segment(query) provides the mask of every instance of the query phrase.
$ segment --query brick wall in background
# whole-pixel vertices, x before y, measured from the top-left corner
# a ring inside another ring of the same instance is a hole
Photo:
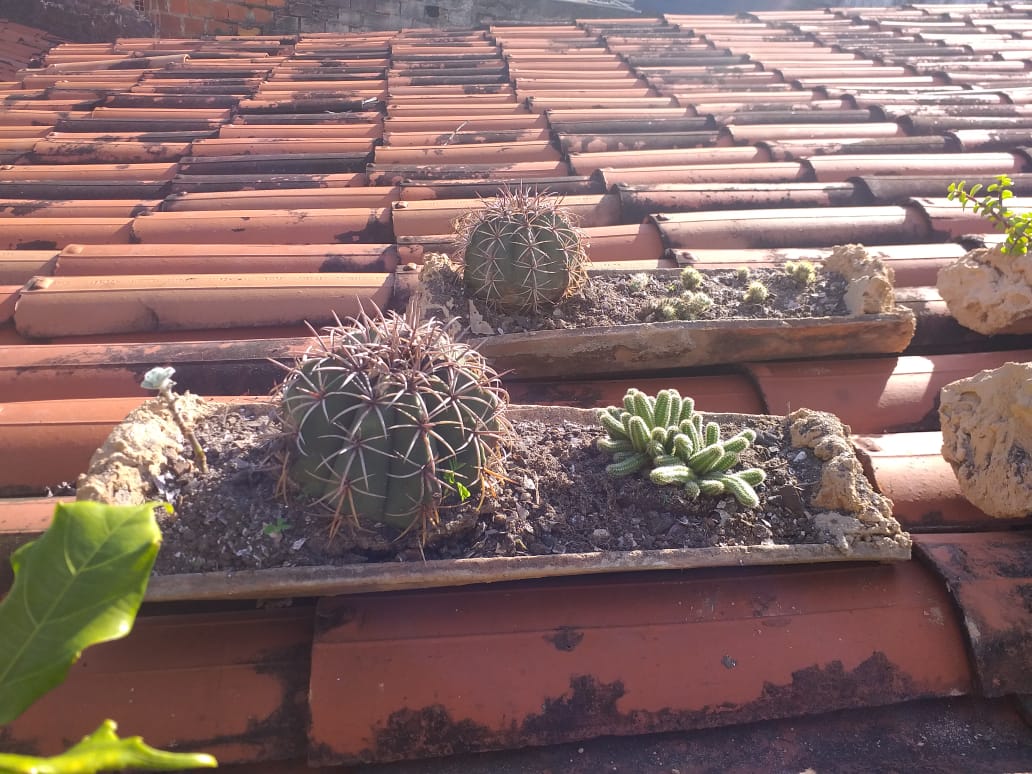
[[[206,35],[237,34],[246,35],[272,34],[280,31],[275,23],[277,16],[286,16],[287,0],[121,0],[128,5],[143,3],[145,11],[154,23],[157,35],[161,37],[196,37]],[[296,33],[296,20],[293,25]]]
[[[126,3],[119,0],[0,0],[0,13],[9,20],[44,30],[65,40],[76,42],[108,42],[120,37],[146,37],[154,34],[154,27],[147,15],[139,12],[131,0]]]
[[[120,0],[128,7],[141,7],[153,21],[158,35],[164,37],[194,36],[209,34],[293,34],[304,32],[336,32],[382,30],[418,27],[473,27],[499,20],[518,21],[539,21],[628,15],[626,9],[550,0],[375,0]]]

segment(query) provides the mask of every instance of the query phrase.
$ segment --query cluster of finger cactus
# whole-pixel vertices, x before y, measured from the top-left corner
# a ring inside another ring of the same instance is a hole
[[[554,306],[580,290],[587,281],[585,238],[572,221],[572,216],[560,207],[555,197],[519,189],[512,191],[506,190],[457,222],[464,267],[463,278],[467,296],[502,312],[537,314]]]
[[[766,473],[755,467],[731,473],[732,468],[739,464],[740,456],[756,438],[754,430],[746,429],[722,442],[719,427],[714,421],[703,425],[703,417],[694,411],[694,399],[682,396],[674,389],[662,390],[654,398],[632,387],[625,395],[622,407],[611,407],[601,410],[599,419],[607,434],[598,440],[597,448],[613,455],[614,460],[606,469],[611,476],[626,476],[648,468],[651,481],[661,485],[682,485],[689,498],[730,494],[746,507],[758,507],[759,500],[754,487],[764,481]]]
[[[334,511],[331,538],[346,519],[353,523],[384,523],[404,533],[416,527],[424,539],[429,529],[439,524],[439,508],[483,492],[495,471],[509,427],[504,414],[508,400],[496,373],[474,349],[449,337],[446,324],[434,319],[418,324],[400,315],[361,316],[325,330],[307,354],[292,367],[278,395],[284,425],[295,441],[287,453],[285,472],[294,483]]]

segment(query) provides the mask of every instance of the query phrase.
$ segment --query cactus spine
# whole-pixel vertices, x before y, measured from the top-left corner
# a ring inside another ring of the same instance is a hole
[[[703,425],[702,416],[694,411],[694,401],[689,397],[682,398],[675,389],[662,390],[654,399],[633,387],[625,395],[622,408],[610,407],[600,410],[599,421],[608,435],[597,440],[597,448],[613,455],[614,461],[606,467],[611,476],[625,476],[650,468],[650,480],[659,485],[681,485],[691,500],[700,495],[718,496],[728,492],[747,508],[756,508],[760,502],[754,487],[763,482],[766,473],[757,467],[730,473],[740,460],[740,456],[756,438],[754,430],[746,429],[728,439],[721,441],[719,425],[712,422]]]
[[[456,223],[463,255],[465,288],[468,296],[505,313],[539,313],[561,302],[581,289],[587,281],[585,239],[572,222],[572,216],[560,207],[555,197],[531,193],[525,189],[503,191],[479,210],[470,213]]]
[[[326,329],[306,355],[291,369],[278,394],[283,421],[294,442],[287,455],[285,473],[294,483],[334,511],[331,538],[344,522],[384,523],[404,533],[418,527],[422,540],[438,522],[438,508],[484,491],[510,431],[504,413],[508,400],[497,375],[475,350],[448,337],[446,324],[436,320],[418,324],[394,313],[359,317]]]

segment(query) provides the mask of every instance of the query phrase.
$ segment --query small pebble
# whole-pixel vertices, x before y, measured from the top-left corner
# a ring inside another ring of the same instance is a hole
[[[798,463],[803,461],[807,458],[807,454],[805,451],[801,451],[794,456],[793,461]]]

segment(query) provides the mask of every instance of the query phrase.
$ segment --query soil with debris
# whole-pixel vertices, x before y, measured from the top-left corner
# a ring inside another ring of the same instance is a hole
[[[589,281],[583,289],[548,312],[540,315],[500,313],[481,304],[475,305],[484,322],[495,333],[508,333],[621,325],[668,319],[651,313],[662,302],[676,302],[687,294],[703,294],[711,301],[705,309],[695,306],[688,320],[817,318],[849,315],[844,298],[849,284],[842,275],[817,268],[813,282],[801,283],[781,269],[723,270],[698,270],[703,281],[689,292],[681,282],[681,269],[662,269],[645,272],[594,271],[589,273]],[[421,276],[426,295],[423,301],[428,310],[442,309],[446,318],[457,317],[462,325],[484,333],[489,331],[470,325],[468,302],[464,294],[461,267],[437,261],[424,269]],[[750,301],[745,298],[750,283],[761,283],[768,293],[763,301]]]
[[[442,533],[421,546],[415,533],[399,538],[382,527],[357,530],[343,528],[332,541],[328,540],[331,518],[324,508],[284,498],[279,483],[282,468],[277,457],[284,441],[268,404],[247,404],[220,408],[197,426],[197,436],[208,457],[209,473],[202,477],[191,470],[163,488],[175,507],[174,515],[158,515],[165,540],[154,572],[163,574],[294,566],[592,552],[602,550],[656,549],[828,542],[806,513],[805,505],[819,479],[821,462],[810,451],[790,447],[785,420],[764,417],[749,425],[758,433],[755,443],[743,453],[741,467],[762,467],[769,477],[758,488],[760,507],[748,511],[731,497],[687,499],[680,487],[654,485],[642,474],[615,480],[604,471],[611,458],[594,447],[602,428],[563,422],[517,421],[503,480],[477,510],[473,499],[442,509]],[[742,427],[729,422],[721,428],[723,438],[735,434]]]

